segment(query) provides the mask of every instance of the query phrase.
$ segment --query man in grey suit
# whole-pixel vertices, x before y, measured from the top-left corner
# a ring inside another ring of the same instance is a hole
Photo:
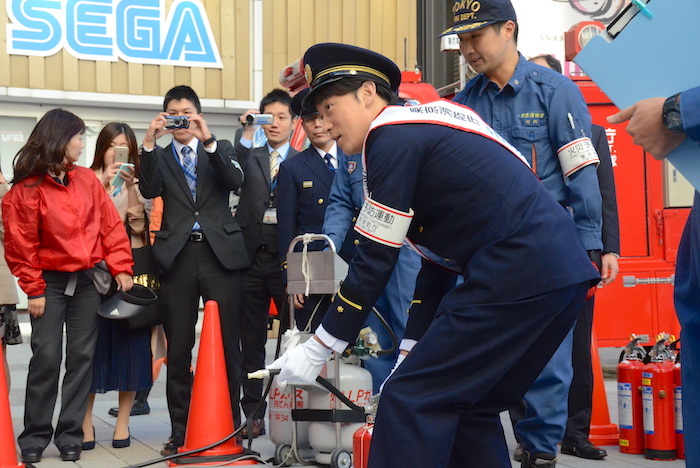
[[[241,226],[246,249],[252,265],[242,272],[241,284],[242,300],[241,325],[241,345],[243,356],[243,372],[248,373],[263,368],[265,364],[265,345],[267,338],[267,327],[270,298],[274,300],[278,310],[282,310],[286,297],[278,249],[277,203],[275,199],[277,194],[277,175],[281,162],[297,154],[289,142],[296,119],[291,109],[291,98],[286,91],[275,89],[266,95],[261,101],[259,109],[261,113],[273,115],[273,123],[263,125],[268,144],[260,148],[252,148],[254,126],[246,124],[246,117],[258,111],[250,110],[241,117],[244,128],[243,136],[236,145],[236,156],[246,175],[235,217]],[[266,407],[261,400],[263,382],[256,380],[244,380],[241,404],[246,417],[251,419],[250,424],[242,432],[244,438],[255,437],[265,434],[263,418]],[[258,411],[253,411],[260,404]]]
[[[192,387],[191,358],[200,297],[205,301],[214,300],[219,304],[227,368],[234,419],[238,422],[238,393],[241,377],[240,328],[239,324],[240,298],[239,271],[249,265],[240,227],[231,214],[228,203],[229,193],[239,188],[243,181],[243,171],[234,158],[234,151],[230,142],[223,140],[217,141],[204,120],[197,94],[189,86],[176,86],[165,95],[162,113],[152,120],[144,138],[141,160],[140,191],[145,198],[163,197],[164,208],[161,228],[156,234],[153,250],[161,281],[160,301],[168,344],[167,400],[171,419],[172,433],[161,454],[172,454],[183,444]],[[168,133],[172,133],[173,141],[164,148],[156,148],[156,139]],[[173,123],[186,124],[187,128],[172,128]]]

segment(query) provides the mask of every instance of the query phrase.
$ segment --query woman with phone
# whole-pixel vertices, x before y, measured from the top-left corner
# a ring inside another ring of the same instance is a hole
[[[95,448],[95,435],[92,417],[95,394],[115,390],[119,391],[119,409],[112,441],[113,448],[124,448],[130,445],[129,419],[136,392],[150,388],[153,382],[151,365],[150,332],[148,328],[136,330],[129,329],[124,322],[98,317],[98,337],[93,366],[93,376],[86,414],[83,423],[83,451]],[[119,213],[123,224],[120,228],[130,235],[131,249],[137,249],[148,243],[146,201],[141,197],[136,176],[139,167],[138,148],[133,130],[125,123],[111,122],[104,127],[98,136],[92,169]]]
[[[75,461],[80,459],[83,434],[81,427],[89,391],[93,356],[97,337],[97,309],[101,303],[97,287],[107,284],[97,279],[108,274],[96,266],[104,264],[121,290],[128,291],[133,286],[132,253],[122,222],[108,195],[90,170],[76,165],[83,148],[84,123],[79,117],[62,109],[52,109],[41,118],[14,160],[13,186],[2,201],[2,216],[5,229],[5,257],[13,275],[18,277],[20,286],[27,295],[32,330],[31,339],[32,356],[28,372],[24,413],[24,431],[17,437],[24,463],[40,462],[44,450],[53,438],[63,461]],[[52,417],[57,396],[62,356],[64,325],[66,332],[65,375],[62,384],[61,407],[57,425],[53,428]]]

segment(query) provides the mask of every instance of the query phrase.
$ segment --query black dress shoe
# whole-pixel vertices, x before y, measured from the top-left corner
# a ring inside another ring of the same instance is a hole
[[[59,448],[61,460],[66,461],[76,461],[80,459],[81,451],[81,446],[78,444],[69,444],[71,445],[66,445]]]
[[[41,447],[29,447],[21,450],[22,461],[25,463],[36,463],[40,462],[42,458],[42,454],[44,449]]]
[[[130,416],[145,415],[150,414],[150,407],[147,400],[135,400],[133,404],[130,412]],[[117,417],[119,413],[119,407],[112,407],[107,413],[111,416]]]
[[[246,423],[246,425],[241,432],[243,439],[250,439],[250,430],[252,427],[252,438],[256,438],[261,435],[265,435],[266,433],[264,421],[262,418],[253,418],[250,423]]]
[[[571,455],[586,459],[601,460],[607,456],[607,452],[603,449],[594,445],[588,440],[578,440],[571,443],[562,442],[561,453]]]
[[[181,433],[173,433],[166,443],[165,442],[164,447],[160,452],[162,456],[168,456],[177,453],[178,448],[184,445],[184,435]]]

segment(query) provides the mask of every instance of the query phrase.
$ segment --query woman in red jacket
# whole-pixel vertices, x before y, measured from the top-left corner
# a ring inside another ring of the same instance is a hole
[[[19,280],[19,285],[27,295],[32,328],[31,341],[32,353],[27,381],[24,420],[25,427],[18,439],[24,463],[35,463],[41,460],[42,454],[52,437],[64,461],[79,460],[83,436],[82,427],[91,380],[92,361],[97,335],[97,310],[100,304],[100,297],[96,285],[101,275],[96,265],[103,260],[120,289],[129,290],[133,284],[131,247],[120,217],[101,184],[92,171],[75,165],[83,148],[84,123],[80,118],[62,108],[50,111],[37,123],[28,140],[15,157],[13,187],[2,201],[2,215],[5,228],[5,255],[11,271]],[[64,323],[66,331],[66,371],[62,386],[61,409],[55,431],[52,425],[52,415],[58,391],[58,383],[62,354]]]

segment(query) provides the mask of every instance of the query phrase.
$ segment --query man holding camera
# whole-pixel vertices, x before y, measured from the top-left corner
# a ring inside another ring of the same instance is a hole
[[[229,191],[238,190],[243,181],[243,171],[235,160],[232,144],[225,140],[217,141],[204,120],[197,94],[189,86],[177,86],[168,91],[164,99],[163,112],[152,120],[144,138],[141,159],[140,190],[145,198],[162,197],[164,205],[161,230],[155,232],[153,251],[160,277],[161,289],[159,298],[168,345],[167,400],[171,419],[172,433],[161,454],[166,455],[174,453],[183,445],[192,386],[191,360],[200,296],[204,301],[215,300],[219,305],[232,407],[237,422],[238,393],[241,377],[240,329],[239,325],[240,295],[239,270],[249,266],[240,227],[231,214],[228,203]],[[168,133],[173,135],[173,141],[164,148],[156,147],[156,139]]]
[[[253,123],[248,124],[248,116],[252,120],[262,118],[254,109],[247,112],[240,118],[245,131],[236,146],[236,155],[246,175],[235,217],[242,227],[245,246],[252,265],[243,271],[241,281],[242,303],[241,322],[241,345],[243,356],[243,371],[249,373],[265,366],[265,348],[270,298],[275,301],[277,309],[281,311],[286,299],[278,250],[277,204],[275,199],[277,192],[277,175],[281,162],[299,153],[291,147],[289,142],[295,121],[291,106],[291,98],[286,91],[275,89],[266,95],[261,101],[259,109],[268,123],[262,125],[268,143],[262,148],[252,148],[252,140],[255,129]],[[246,416],[251,419],[250,425],[243,430],[243,438],[254,438],[266,433],[263,418],[266,407],[263,401],[257,412],[252,413],[261,401],[262,381],[244,379],[241,405]]]

